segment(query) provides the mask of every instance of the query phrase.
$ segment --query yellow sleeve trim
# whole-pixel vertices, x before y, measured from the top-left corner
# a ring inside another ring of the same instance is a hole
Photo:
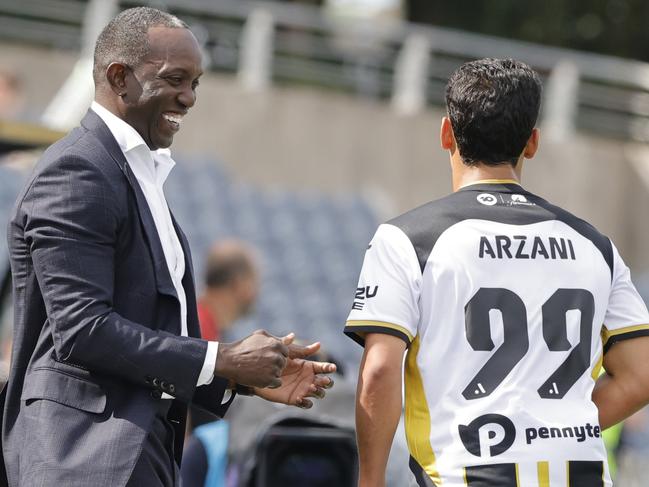
[[[604,324],[601,335],[603,343],[606,344],[609,340],[612,337],[628,333],[630,333],[642,330],[649,330],[649,324],[641,324],[612,330],[608,330]]]
[[[381,321],[365,320],[350,320],[346,322],[346,327],[366,327],[370,326],[375,327],[386,328],[398,331],[402,333],[407,336],[410,342],[412,342],[414,337],[407,329],[401,326],[386,322]]]

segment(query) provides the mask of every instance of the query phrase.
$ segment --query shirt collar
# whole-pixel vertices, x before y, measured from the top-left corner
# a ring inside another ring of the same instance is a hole
[[[118,143],[123,152],[125,153],[139,146],[146,146],[145,142],[139,133],[133,127],[123,120],[112,113],[107,109],[94,100],[91,105],[91,109],[103,120]]]
[[[175,161],[171,158],[171,151],[167,148],[158,149],[154,151],[150,151],[147,145],[139,133],[130,125],[94,100],[91,105],[91,109],[102,119],[109,129],[124,154],[138,147],[144,147],[149,152],[154,163],[154,169],[157,179],[164,182],[175,165]]]

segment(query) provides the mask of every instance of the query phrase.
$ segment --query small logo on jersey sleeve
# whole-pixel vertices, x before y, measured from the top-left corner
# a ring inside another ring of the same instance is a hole
[[[363,310],[366,299],[374,298],[377,294],[379,286],[364,286],[356,288],[355,299],[352,306],[352,310]]]
[[[488,193],[482,193],[477,196],[477,201],[482,204],[488,206],[492,206],[496,204],[497,203],[497,199],[495,195]]]
[[[513,444],[516,438],[516,429],[514,424],[508,417],[498,414],[486,414],[475,419],[468,425],[459,425],[458,427],[460,438],[468,452],[477,457],[494,457],[503,453],[509,449]]]

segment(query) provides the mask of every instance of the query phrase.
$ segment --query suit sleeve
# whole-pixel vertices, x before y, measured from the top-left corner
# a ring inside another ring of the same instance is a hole
[[[367,249],[352,306],[344,331],[352,339],[364,346],[366,333],[383,333],[393,335],[405,341],[408,346],[416,335],[420,312],[418,303],[422,277],[415,251],[410,241],[403,231],[393,225],[383,224],[378,229]]]
[[[614,268],[613,277],[602,335],[605,353],[617,342],[641,336],[649,336],[649,313],[645,304],[632,282],[630,271],[613,244]]]
[[[76,157],[62,157],[37,176],[23,199],[20,215],[25,237],[52,330],[55,352],[58,360],[82,366],[92,371],[119,377],[147,388],[156,387],[186,402],[191,401],[206,353],[207,342],[199,339],[179,336],[156,330],[124,318],[113,310],[114,263],[121,222],[120,202],[106,176],[90,162]]]

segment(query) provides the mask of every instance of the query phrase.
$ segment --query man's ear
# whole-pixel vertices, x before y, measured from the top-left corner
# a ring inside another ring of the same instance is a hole
[[[116,62],[112,62],[106,70],[106,78],[113,92],[117,95],[121,97],[125,95],[127,91],[127,83],[126,79],[127,75],[127,69],[126,65]]]
[[[534,128],[526,144],[523,154],[524,158],[528,159],[532,159],[537,151],[539,146],[540,138],[540,128]]]
[[[442,119],[440,131],[440,142],[442,149],[447,150],[454,151],[456,143],[451,122],[449,118],[445,116]]]

